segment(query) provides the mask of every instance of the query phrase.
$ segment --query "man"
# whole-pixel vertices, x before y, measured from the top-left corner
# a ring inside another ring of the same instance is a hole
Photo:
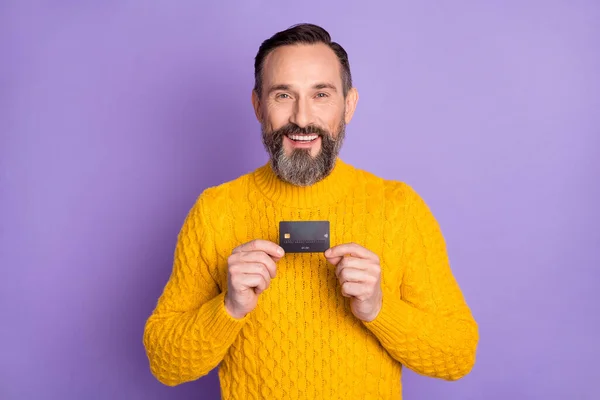
[[[449,380],[460,379],[473,368],[478,340],[478,327],[451,272],[442,234],[426,203],[405,183],[382,179],[343,162],[338,155],[358,99],[357,89],[353,88],[347,54],[340,45],[332,42],[328,33],[317,25],[301,24],[279,33],[262,43],[255,60],[255,85],[251,100],[262,129],[262,139],[271,162],[235,180],[203,191],[189,213],[178,237],[172,274],[145,328],[144,342],[153,375],[167,386],[198,379],[220,364],[219,375],[223,399],[401,399],[401,369],[403,365],[423,375]],[[285,253],[279,245],[279,221],[327,220],[330,224],[331,247],[324,252]]]

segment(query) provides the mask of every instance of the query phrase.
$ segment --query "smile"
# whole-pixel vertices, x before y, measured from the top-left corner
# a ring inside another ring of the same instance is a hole
[[[311,142],[318,138],[318,135],[314,134],[309,134],[311,135],[286,135],[288,138],[296,142]]]

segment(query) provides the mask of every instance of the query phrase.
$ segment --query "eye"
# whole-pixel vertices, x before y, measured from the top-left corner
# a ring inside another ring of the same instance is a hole
[[[281,93],[277,95],[276,98],[281,99],[286,99],[291,97],[287,94],[285,93]]]
[[[324,98],[328,97],[328,94],[321,92],[319,93],[317,93],[316,97],[320,98]]]

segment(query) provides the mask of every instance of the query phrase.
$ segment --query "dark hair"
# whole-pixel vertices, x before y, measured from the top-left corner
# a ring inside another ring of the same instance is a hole
[[[322,43],[328,45],[334,52],[340,61],[344,96],[346,96],[352,85],[352,81],[348,56],[342,46],[335,42],[332,42],[330,34],[326,30],[319,26],[312,24],[304,23],[295,25],[283,31],[277,33],[262,43],[255,58],[255,84],[254,89],[260,98],[262,90],[262,72],[265,60],[269,53],[281,46],[297,44],[311,44]]]

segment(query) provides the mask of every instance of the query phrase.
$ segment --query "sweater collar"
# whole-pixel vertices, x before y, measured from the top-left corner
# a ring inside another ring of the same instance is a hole
[[[305,187],[293,185],[280,179],[274,172],[269,162],[254,171],[254,183],[258,189],[265,197],[278,204],[296,208],[308,208],[337,202],[345,196],[351,187],[354,179],[356,178],[355,173],[356,169],[343,161],[338,157],[330,174],[320,181],[310,186]]]

